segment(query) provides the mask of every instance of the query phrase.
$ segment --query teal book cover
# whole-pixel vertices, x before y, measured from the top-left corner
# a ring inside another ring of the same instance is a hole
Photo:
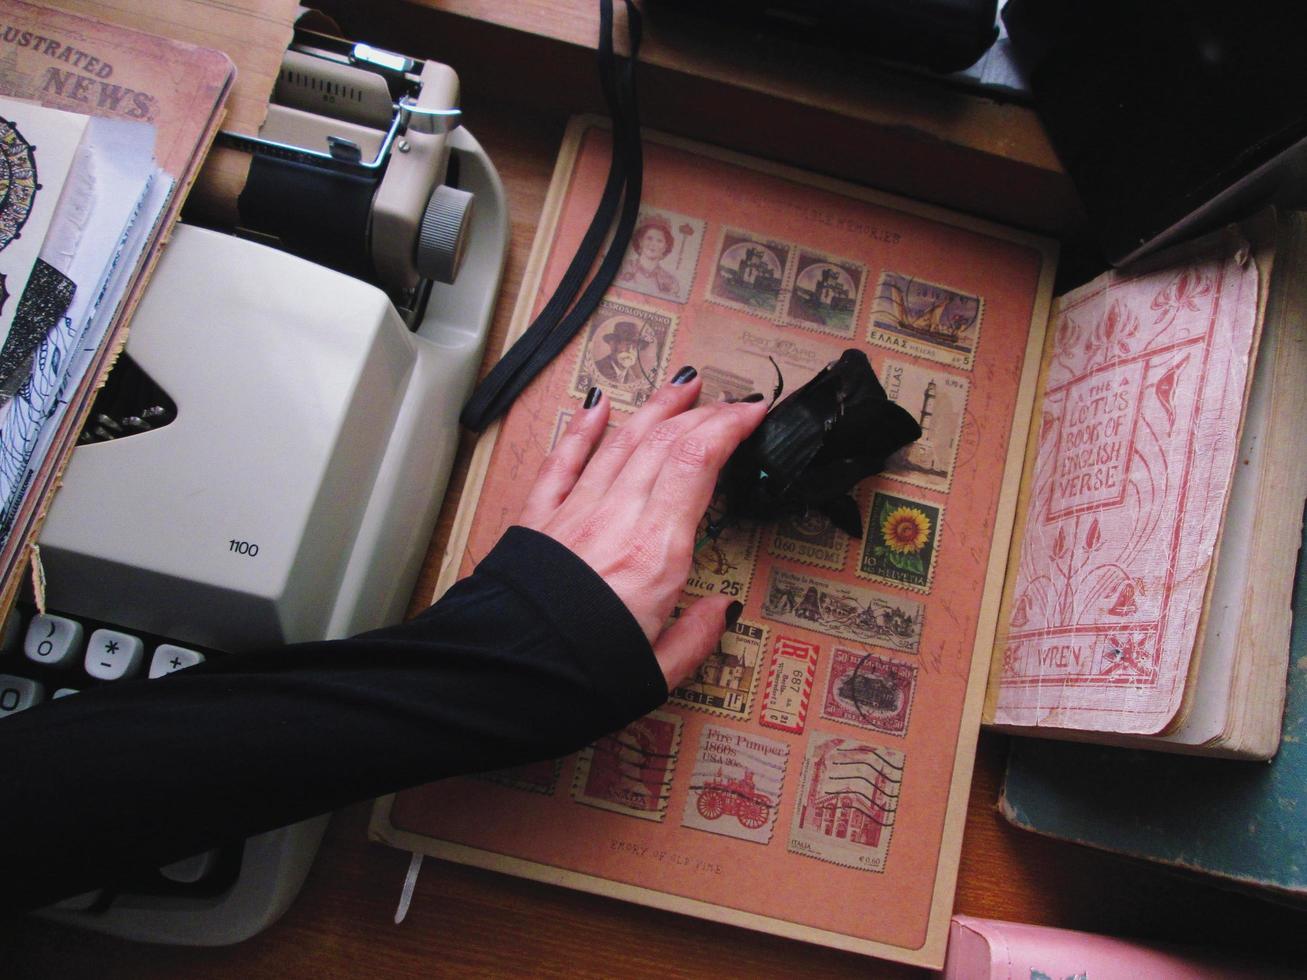
[[[1307,574],[1303,548],[1299,553],[1283,738],[1277,755],[1269,763],[1193,757],[1014,737],[1000,808],[1015,826],[1058,838],[1213,875],[1232,883],[1270,889],[1284,896],[1307,897]]]

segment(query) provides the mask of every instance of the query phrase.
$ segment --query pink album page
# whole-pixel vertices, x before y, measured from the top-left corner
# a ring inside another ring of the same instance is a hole
[[[772,391],[778,364],[790,392],[851,346],[865,351],[890,395],[923,421],[924,438],[856,491],[866,533],[854,541],[819,515],[730,530],[698,551],[684,600],[711,593],[738,597],[745,612],[692,681],[673,691],[666,706],[565,759],[406,791],[380,806],[373,833],[399,846],[750,927],[917,962],[942,963],[974,746],[1051,284],[1054,251],[1044,240],[691,144],[649,136],[640,217],[627,259],[599,309],[569,346],[521,396],[491,442],[483,442],[455,529],[446,584],[471,570],[515,519],[538,467],[591,385],[603,387],[616,427],[683,364],[697,367],[708,399]],[[550,296],[595,210],[609,162],[608,131],[580,121],[566,140],[537,247],[540,274],[517,313],[527,320]]]

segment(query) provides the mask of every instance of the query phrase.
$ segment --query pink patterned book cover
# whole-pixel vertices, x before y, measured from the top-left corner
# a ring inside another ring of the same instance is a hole
[[[1258,273],[1247,243],[1230,233],[1180,261],[1133,274],[1112,272],[1062,297],[1053,310],[1040,407],[1033,421],[1033,467],[1027,471],[1015,566],[1010,564],[1007,631],[1001,640],[995,724],[1146,734],[1163,731],[1180,711],[1232,476],[1258,324]]]

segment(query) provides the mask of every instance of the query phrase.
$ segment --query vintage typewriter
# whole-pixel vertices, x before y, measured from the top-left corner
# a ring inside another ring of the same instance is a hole
[[[133,320],[127,347],[96,402],[39,540],[46,613],[21,603],[4,626],[0,665],[0,714],[126,677],[157,676],[201,659],[274,643],[338,637],[402,619],[427,548],[458,443],[457,417],[480,364],[507,248],[508,220],[502,185],[486,154],[459,121],[457,76],[450,68],[307,32],[296,32],[259,137],[226,139],[253,157],[236,232],[178,225]],[[238,942],[267,926],[289,906],[302,884],[328,820],[326,815],[140,875],[128,888],[80,896],[45,912],[56,919],[138,940],[210,946]]]

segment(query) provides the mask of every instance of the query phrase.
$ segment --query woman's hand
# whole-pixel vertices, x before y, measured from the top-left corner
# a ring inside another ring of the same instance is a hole
[[[693,368],[683,368],[620,428],[604,435],[611,405],[595,388],[543,464],[518,523],[553,537],[592,567],[625,603],[647,636],[670,689],[689,678],[720,640],[731,605],[739,606],[728,597],[715,596],[697,600],[671,625],[663,629],[690,571],[697,525],[709,506],[719,472],[731,453],[760,423],[767,409],[761,402],[715,403],[692,408],[702,385]]]

